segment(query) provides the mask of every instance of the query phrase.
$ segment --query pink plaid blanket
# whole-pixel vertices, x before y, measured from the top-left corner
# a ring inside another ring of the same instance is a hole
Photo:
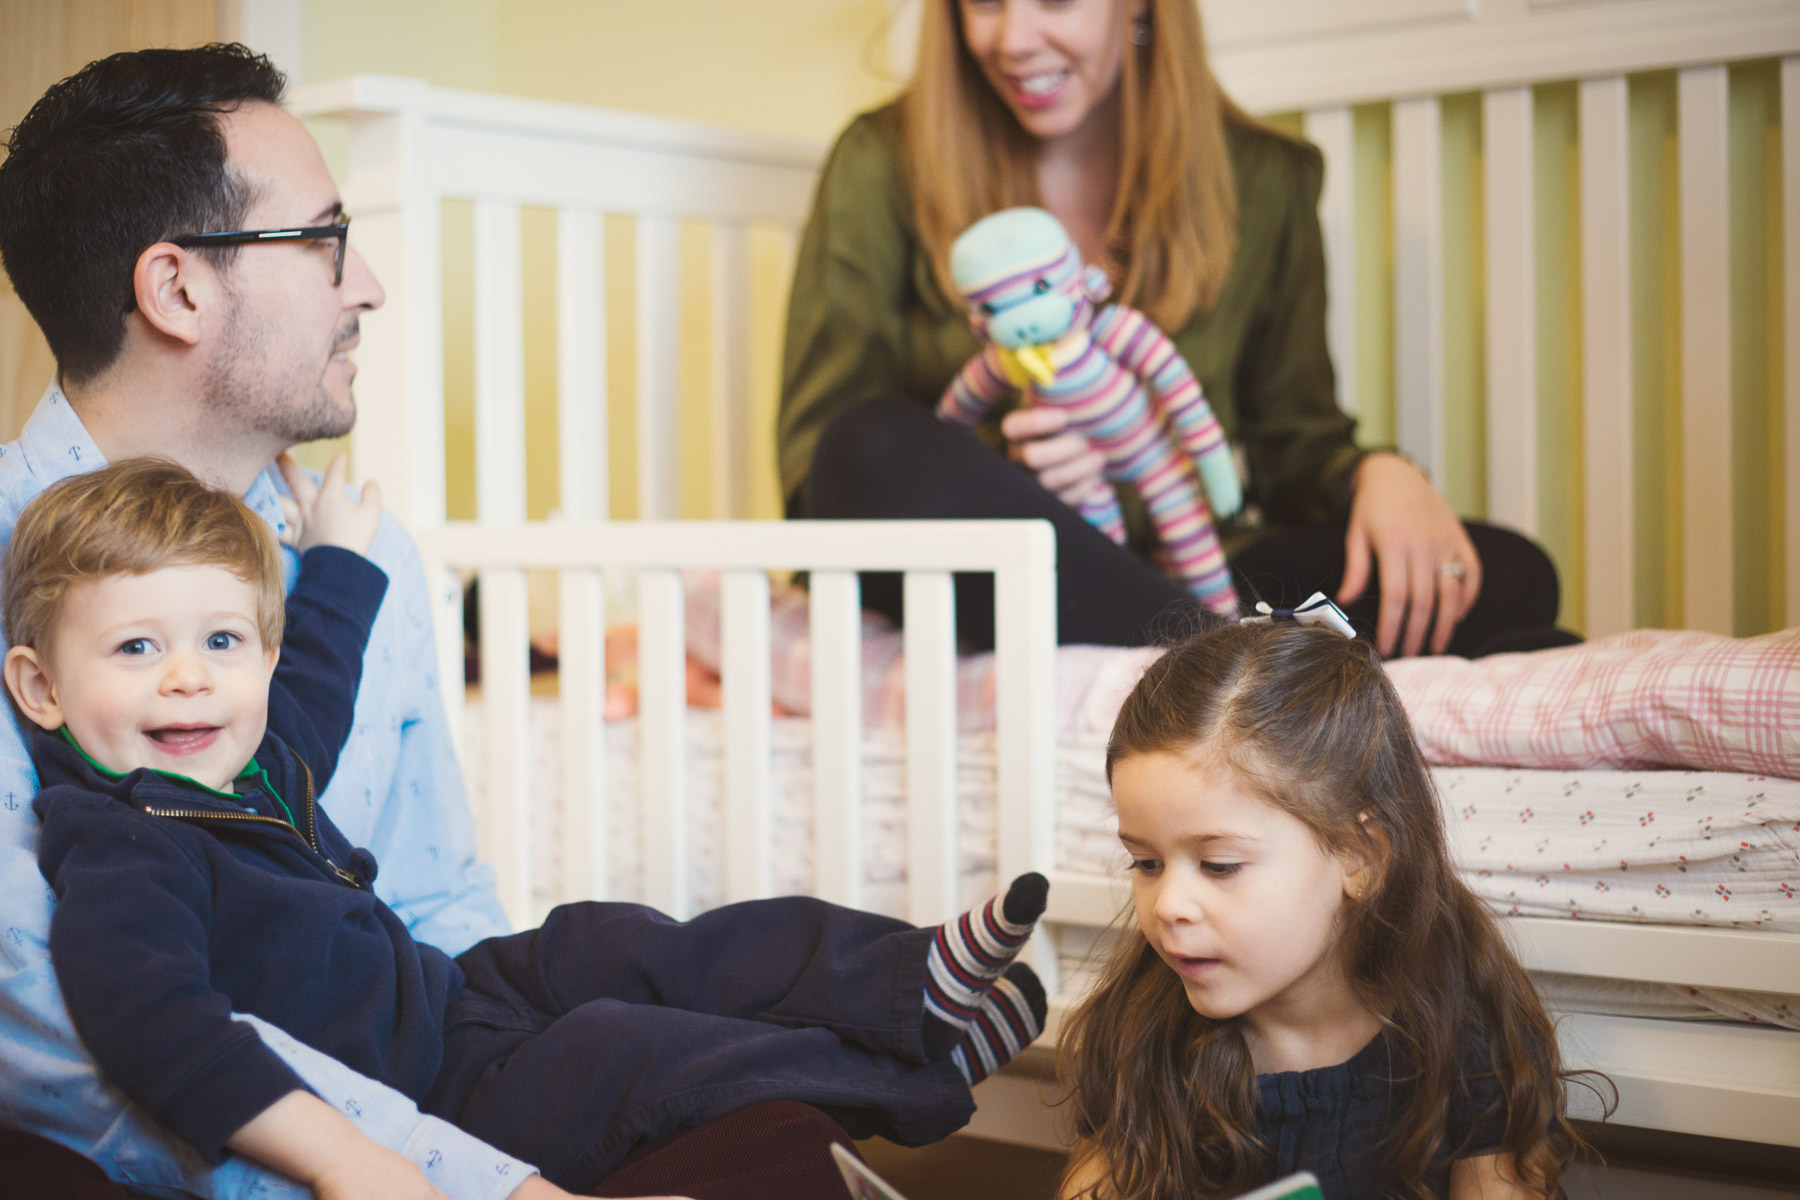
[[[1390,661],[1386,667],[1406,706],[1430,765],[1574,769],[1687,768],[1800,778],[1800,628],[1740,640],[1694,631],[1635,631],[1567,648],[1470,660],[1442,657]],[[1105,732],[1119,705],[1158,650],[1071,646],[1058,649],[1057,725],[1060,732]],[[803,591],[778,592],[772,603],[772,687],[775,704],[798,715],[809,711],[810,669],[807,602]],[[871,729],[901,725],[904,713],[902,635],[879,617],[865,616],[863,631],[865,723]],[[716,673],[719,656],[719,589],[716,575],[693,573],[686,579],[689,654]],[[964,733],[993,727],[993,657],[981,654],[959,660],[958,723]]]

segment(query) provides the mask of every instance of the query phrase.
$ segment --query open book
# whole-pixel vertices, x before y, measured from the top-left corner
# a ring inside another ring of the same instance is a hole
[[[832,1153],[853,1200],[907,1200],[904,1196],[883,1180],[857,1157],[839,1144],[833,1144]],[[1274,1182],[1242,1196],[1238,1200],[1324,1200],[1317,1179],[1309,1173],[1299,1173]]]

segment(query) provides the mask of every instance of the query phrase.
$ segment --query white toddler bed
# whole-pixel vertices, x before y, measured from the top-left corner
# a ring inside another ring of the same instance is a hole
[[[478,782],[480,836],[515,921],[570,897],[640,898],[673,912],[793,889],[936,921],[994,878],[1038,868],[1053,876],[1052,907],[1032,959],[1065,1004],[1084,953],[1121,906],[1097,764],[1102,730],[1059,713],[1049,530],[1027,524],[679,522],[680,226],[697,220],[712,227],[713,490],[726,516],[745,513],[750,382],[749,229],[794,230],[806,211],[819,149],[660,120],[364,78],[302,89],[295,108],[349,125],[346,203],[390,301],[367,319],[355,457],[418,531],[432,569],[481,574],[483,681],[478,709],[452,711]],[[1462,867],[1492,904],[1559,1011],[1568,1060],[1614,1076],[1623,1124],[1800,1147],[1800,1039],[1791,998],[1800,994],[1800,933],[1783,887],[1799,886],[1800,784],[1744,774],[1459,767],[1438,771]],[[1630,490],[1630,411],[1607,371],[1619,365],[1612,311],[1630,307],[1609,239],[1619,216],[1627,71],[1680,68],[1685,263],[1705,264],[1726,218],[1708,173],[1724,156],[1727,63],[1800,51],[1800,17],[1790,5],[1744,0],[1531,4],[1531,20],[1603,34],[1559,41],[1537,61],[1514,42],[1422,60],[1426,81],[1373,81],[1352,69],[1232,79],[1232,63],[1269,65],[1267,42],[1220,54],[1227,81],[1260,111],[1303,109],[1338,181],[1354,178],[1353,103],[1392,101],[1399,440],[1425,464],[1447,470],[1442,287],[1446,250],[1439,118],[1451,92],[1482,88],[1489,220],[1474,259],[1488,261],[1486,364],[1489,395],[1533,394],[1531,244],[1532,85],[1579,80],[1589,341],[1585,537],[1590,633],[1623,628],[1632,528],[1608,502]],[[557,407],[561,523],[527,523],[521,215],[528,205],[557,210]],[[443,209],[446,199],[474,202],[476,523],[446,524]],[[637,509],[643,521],[609,523],[603,218],[621,214],[636,221]],[[959,734],[950,572],[993,569],[999,578],[994,731]],[[903,722],[865,724],[856,570],[907,570]],[[809,719],[773,719],[769,576],[778,569],[811,571]],[[1691,620],[1712,621],[1720,508],[1718,436],[1694,425],[1683,471]],[[683,569],[722,570],[722,713],[685,711]],[[642,705],[631,725],[604,725],[604,571],[636,570]],[[1532,406],[1491,405],[1486,418],[1490,515],[1536,529]],[[525,661],[531,572],[555,572],[561,658],[556,699],[533,699]],[[1686,270],[1684,377],[1690,395],[1715,394],[1717,277]],[[1038,1082],[1005,1072],[986,1084],[978,1128],[1018,1139],[1053,1141]],[[1337,183],[1324,202],[1334,296],[1355,295],[1349,248],[1358,195]],[[1800,179],[1800,57],[1780,64],[1785,177]],[[446,678],[460,670],[460,577],[446,573],[440,629]],[[1475,21],[1473,5],[1403,4],[1396,26]],[[1788,270],[1787,369],[1800,366],[1800,264]],[[1790,262],[1800,245],[1800,187],[1789,187],[1782,219]],[[1333,350],[1347,368],[1356,341],[1334,307]],[[1686,823],[1688,838],[1732,854],[1676,850],[1662,830]],[[1789,555],[1788,612],[1800,612],[1800,556]],[[1784,449],[1788,479],[1800,479],[1800,433]],[[1799,384],[1789,383],[1787,428],[1800,432]],[[1693,14],[1704,10],[1720,27],[1697,36]]]

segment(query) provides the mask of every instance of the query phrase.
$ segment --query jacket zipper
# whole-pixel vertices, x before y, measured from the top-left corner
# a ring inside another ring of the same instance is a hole
[[[340,867],[324,853],[317,841],[314,787],[312,773],[303,761],[301,765],[305,781],[305,798],[304,809],[307,820],[307,832],[303,834],[298,828],[284,821],[256,814],[203,810],[162,808],[146,805],[144,811],[152,815],[172,819],[237,821],[270,825],[299,837],[334,873],[340,880],[353,887],[362,888],[362,881]]]

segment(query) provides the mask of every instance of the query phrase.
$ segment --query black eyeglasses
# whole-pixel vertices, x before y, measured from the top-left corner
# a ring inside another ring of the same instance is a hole
[[[341,285],[350,217],[345,217],[335,224],[294,228],[248,231],[228,231],[200,233],[169,239],[172,244],[186,248],[310,240],[335,239],[334,265],[334,287]]]

